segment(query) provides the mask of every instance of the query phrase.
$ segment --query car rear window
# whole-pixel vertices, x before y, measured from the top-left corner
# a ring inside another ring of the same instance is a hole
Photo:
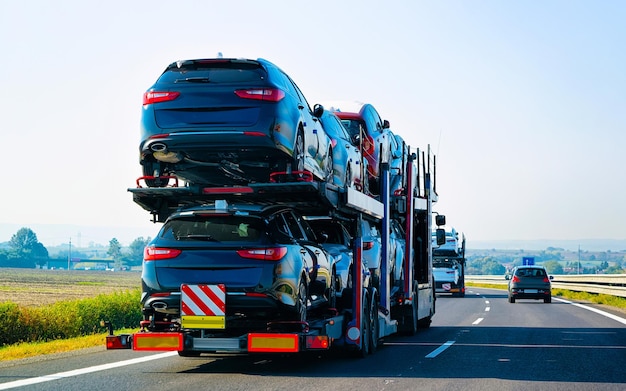
[[[168,84],[183,83],[247,83],[262,80],[266,78],[266,71],[256,63],[233,62],[189,61],[180,64],[180,67],[173,64],[159,77],[158,83]]]
[[[163,239],[179,241],[198,241],[221,242],[258,242],[263,240],[264,225],[260,219],[247,216],[217,216],[209,218],[203,217],[197,217],[171,220],[164,225],[161,231],[160,235]]]
[[[321,238],[323,234],[328,236],[326,243],[343,244],[344,238],[343,233],[340,227],[334,224],[330,223],[317,223],[313,221],[309,222],[309,224],[313,229],[318,237]]]
[[[433,267],[438,268],[451,268],[454,266],[454,262],[447,259],[435,259],[437,260],[433,260]]]
[[[545,271],[542,269],[530,268],[526,268],[524,269],[518,269],[515,274],[519,277],[545,277],[546,275]]]

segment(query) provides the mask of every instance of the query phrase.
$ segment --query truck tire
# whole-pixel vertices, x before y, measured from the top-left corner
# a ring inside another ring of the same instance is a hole
[[[403,334],[408,336],[412,336],[417,333],[418,325],[418,313],[417,294],[413,288],[413,299],[411,305],[405,308]]]
[[[370,328],[371,326],[369,310],[370,306],[370,301],[368,296],[364,294],[363,303],[363,314],[361,318],[361,346],[356,351],[356,357],[360,358],[364,358],[368,356],[370,350],[371,332]]]
[[[434,315],[436,311],[435,309],[436,297],[434,290],[433,289],[433,294],[432,301],[433,299],[433,304],[429,312],[429,316],[425,318],[418,321],[418,327],[421,328],[428,328],[431,326],[432,322],[432,318]]]
[[[199,357],[201,354],[201,352],[193,351],[178,351],[178,355],[181,357]]]
[[[372,295],[373,299],[369,307],[370,333],[369,354],[373,354],[377,351],[380,340],[380,331],[378,315],[378,299],[376,295]]]

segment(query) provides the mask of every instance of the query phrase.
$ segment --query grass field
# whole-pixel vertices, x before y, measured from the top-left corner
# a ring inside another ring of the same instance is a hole
[[[100,294],[107,294],[134,290],[140,288],[140,272],[80,271],[21,269],[0,268],[0,303],[7,301],[15,303],[21,306],[34,306],[49,305],[59,301],[92,298]],[[70,351],[87,347],[100,346],[104,348],[104,334],[46,342],[23,343],[0,348],[0,362],[30,357]],[[611,305],[623,311],[626,307],[626,300],[618,297],[618,302],[609,302],[597,295],[591,295],[583,297],[571,297],[572,292],[567,291],[553,292],[554,295],[592,302],[598,302]],[[492,286],[485,284],[468,284],[468,286],[479,286],[503,289],[502,285]],[[136,330],[124,330],[124,332],[136,332]]]
[[[141,286],[141,273],[137,271],[120,272],[104,271],[80,271],[4,268],[0,268],[0,303],[8,301],[24,306],[33,306],[48,305],[58,301],[80,299],[93,297],[99,294],[106,294],[137,289]]]

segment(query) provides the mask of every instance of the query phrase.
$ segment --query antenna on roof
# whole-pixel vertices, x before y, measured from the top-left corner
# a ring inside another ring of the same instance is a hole
[[[217,54],[217,58],[223,58],[223,56],[222,52],[218,52]]]

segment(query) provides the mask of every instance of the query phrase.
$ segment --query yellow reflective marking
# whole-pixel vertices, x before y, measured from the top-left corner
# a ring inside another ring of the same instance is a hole
[[[182,328],[187,329],[225,329],[225,316],[194,316],[189,315],[185,316],[182,316],[181,322]]]

